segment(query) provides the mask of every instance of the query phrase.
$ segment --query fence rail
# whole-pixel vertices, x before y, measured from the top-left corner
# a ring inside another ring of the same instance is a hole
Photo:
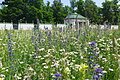
[[[32,30],[34,28],[34,24],[30,23],[21,23],[19,24],[18,25],[18,30]],[[7,30],[12,30],[13,28],[13,24],[11,23],[0,23],[0,30],[9,29]],[[99,25],[100,29],[106,29],[104,28],[113,29],[118,29],[118,25],[113,25],[109,26],[103,25]],[[40,27],[39,28],[43,30],[46,28],[50,30],[51,30],[53,25],[51,24],[41,24],[39,25]],[[58,27],[66,27],[66,25],[64,24],[57,24]],[[89,27],[93,28],[97,28],[99,26],[97,25],[90,25]]]

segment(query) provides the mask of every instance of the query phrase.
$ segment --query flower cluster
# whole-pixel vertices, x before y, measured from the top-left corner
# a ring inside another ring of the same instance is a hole
[[[57,28],[50,31],[46,30],[42,31],[42,30],[36,32],[31,31],[25,31],[21,30],[15,31],[10,31],[10,34],[12,34],[12,38],[11,35],[6,35],[5,31],[0,31],[0,74],[6,75],[4,76],[0,76],[0,80],[15,80],[13,79],[20,80],[112,80],[119,80],[119,72],[120,60],[119,56],[120,50],[120,40],[119,36],[120,32],[118,31],[114,32],[115,36],[113,36],[109,34],[113,31],[107,31],[106,35],[105,32],[101,30],[100,32],[96,30],[82,29],[80,31],[76,30],[76,31],[69,29],[67,29],[63,31],[58,31],[57,27],[54,28]],[[8,60],[11,56],[12,58],[10,59],[14,59],[12,61]],[[8,53],[13,53],[9,55],[8,54]],[[32,35],[32,39],[31,41],[31,37]]]

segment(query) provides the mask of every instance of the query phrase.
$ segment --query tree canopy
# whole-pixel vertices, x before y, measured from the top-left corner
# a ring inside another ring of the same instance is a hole
[[[39,18],[41,24],[42,23],[56,23],[54,24],[60,23],[64,23],[64,18],[70,13],[77,12],[77,13],[82,15],[86,17],[90,20],[91,23],[98,24],[102,24],[106,21],[107,21],[112,24],[118,24],[118,23],[120,19],[120,5],[118,5],[118,3],[120,0],[114,0],[110,1],[106,0],[106,1],[102,3],[102,7],[98,7],[94,1],[92,0],[70,0],[71,6],[65,6],[60,2],[56,0],[53,1],[52,6],[50,2],[48,2],[45,4],[43,0],[5,0],[1,3],[4,5],[6,5],[7,6],[3,6],[1,10],[0,8],[0,22],[27,22],[32,23],[33,21],[36,17]],[[74,9],[77,8],[76,10]]]

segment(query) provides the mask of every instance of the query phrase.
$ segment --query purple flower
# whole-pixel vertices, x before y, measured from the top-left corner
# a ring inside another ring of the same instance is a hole
[[[59,73],[54,74],[55,77],[57,78],[63,76]]]
[[[94,80],[98,80],[101,79],[101,78],[103,74],[102,75],[103,70],[100,68],[96,68],[95,71],[95,73],[93,77]]]
[[[89,56],[90,59],[93,59],[95,57],[93,56]]]
[[[96,46],[96,42],[94,41],[90,42],[89,41],[89,45],[93,47]]]
[[[93,78],[95,80],[99,80],[99,76],[98,75],[94,75]]]
[[[98,68],[94,71],[97,73],[102,73],[103,70],[100,68]]]

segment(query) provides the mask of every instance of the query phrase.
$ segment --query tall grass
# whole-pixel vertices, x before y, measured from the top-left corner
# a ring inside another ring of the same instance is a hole
[[[16,31],[15,30],[5,31],[1,30],[0,33],[0,78],[6,80],[58,80],[118,80],[120,75],[119,70],[119,63],[118,62],[120,54],[120,31],[118,30],[109,30],[91,29],[89,28],[77,30],[67,28],[62,31],[61,29],[57,28],[54,27],[54,29],[50,31],[49,30],[31,31],[27,30],[27,31],[20,30]],[[12,55],[8,55],[10,54],[9,48],[11,44],[11,47]]]

